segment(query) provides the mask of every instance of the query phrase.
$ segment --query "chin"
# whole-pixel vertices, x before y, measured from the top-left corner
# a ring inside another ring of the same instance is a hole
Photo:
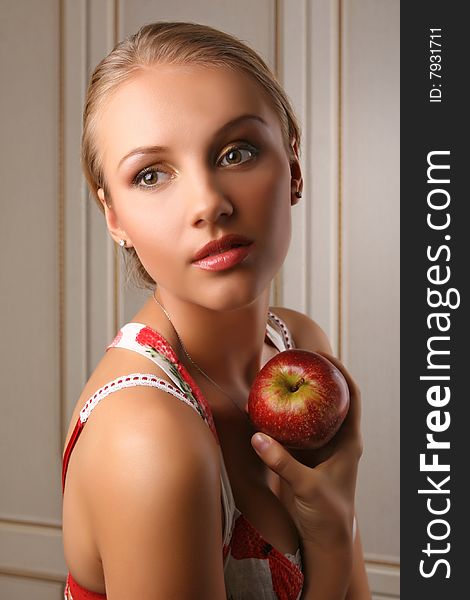
[[[263,287],[259,282],[255,281],[251,283],[238,281],[233,283],[221,280],[215,284],[206,286],[204,293],[199,295],[198,303],[203,305],[212,310],[220,312],[227,311],[231,311],[247,307],[253,304],[262,297],[269,297],[270,287],[270,281]]]

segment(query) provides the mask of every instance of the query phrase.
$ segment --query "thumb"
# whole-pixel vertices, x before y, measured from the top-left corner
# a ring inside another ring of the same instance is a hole
[[[258,432],[251,437],[251,444],[257,453],[266,465],[288,483],[294,491],[301,483],[305,475],[305,467],[300,463],[278,442],[269,436],[263,433]]]

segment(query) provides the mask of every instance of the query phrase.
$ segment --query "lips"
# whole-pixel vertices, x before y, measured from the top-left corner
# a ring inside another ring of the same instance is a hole
[[[222,253],[232,248],[242,246],[246,246],[252,243],[252,241],[244,236],[236,234],[229,234],[218,239],[211,241],[198,250],[192,259],[194,263],[209,256]]]

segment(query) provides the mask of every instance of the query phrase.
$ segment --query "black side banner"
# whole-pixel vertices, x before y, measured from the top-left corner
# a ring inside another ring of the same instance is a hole
[[[465,2],[426,0],[401,3],[401,250],[401,386],[401,600],[450,600],[468,597],[470,525],[470,427],[470,386],[466,379],[470,375],[469,252],[470,232],[468,177],[470,173],[468,83],[470,76],[468,44],[469,33]]]

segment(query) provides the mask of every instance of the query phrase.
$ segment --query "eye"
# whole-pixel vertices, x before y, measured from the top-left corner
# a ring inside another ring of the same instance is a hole
[[[253,159],[258,155],[258,151],[254,147],[248,146],[235,146],[228,149],[224,154],[219,164],[221,166],[239,165]],[[225,159],[226,161],[224,165]]]
[[[151,166],[144,169],[137,174],[132,183],[134,186],[143,188],[152,189],[161,185],[170,179],[171,179],[171,175],[155,166]]]

